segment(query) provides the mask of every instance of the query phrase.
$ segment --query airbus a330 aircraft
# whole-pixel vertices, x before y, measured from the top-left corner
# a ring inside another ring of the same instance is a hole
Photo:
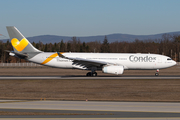
[[[155,54],[145,54],[123,53],[91,53],[61,52],[44,52],[37,49],[20,33],[16,27],[12,26],[8,26],[7,29],[14,51],[8,51],[9,55],[17,57],[25,60],[43,65],[60,68],[72,69],[76,69],[87,70],[91,71],[86,74],[86,76],[97,76],[96,70],[102,70],[103,73],[107,73],[114,74],[118,75],[123,74],[124,70],[153,70],[153,69],[157,70],[155,74],[157,77],[158,75],[159,69],[167,68],[176,65],[176,62],[174,61],[169,57],[163,55]]]

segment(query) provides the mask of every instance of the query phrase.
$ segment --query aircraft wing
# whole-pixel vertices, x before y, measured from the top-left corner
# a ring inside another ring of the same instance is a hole
[[[109,64],[107,62],[94,60],[82,58],[75,57],[77,58],[69,57],[68,58],[68,59],[73,60],[75,62],[81,63],[80,62],[93,65],[98,66]]]
[[[77,64],[85,66],[90,66],[88,67],[93,66],[101,66],[109,64],[113,64],[115,63],[110,63],[108,62],[95,60],[82,58],[76,57],[69,57],[65,56],[61,53],[58,52],[59,57],[65,58],[71,60],[73,60],[74,64]]]

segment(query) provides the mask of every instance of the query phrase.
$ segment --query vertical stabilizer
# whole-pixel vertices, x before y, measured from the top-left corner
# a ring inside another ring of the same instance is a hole
[[[6,27],[10,38],[11,43],[15,52],[24,53],[37,52],[41,52],[41,51],[37,49],[26,39],[16,27],[12,26],[8,26]]]

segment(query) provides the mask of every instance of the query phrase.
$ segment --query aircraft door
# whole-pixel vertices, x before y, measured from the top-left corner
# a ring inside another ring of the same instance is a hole
[[[158,57],[158,63],[162,63],[162,58],[160,57]]]

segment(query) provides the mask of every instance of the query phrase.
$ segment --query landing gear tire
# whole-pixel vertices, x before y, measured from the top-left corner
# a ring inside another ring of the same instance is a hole
[[[91,76],[91,72],[89,72],[85,75],[87,76]]]
[[[159,76],[159,69],[157,69],[155,75],[155,76]]]
[[[97,73],[95,72],[93,73],[92,74],[93,77],[97,76]]]
[[[159,76],[159,73],[155,73],[155,76]]]
[[[97,73],[95,72],[91,73],[93,72],[89,72],[85,75],[88,76],[93,76],[93,77],[97,76]]]

